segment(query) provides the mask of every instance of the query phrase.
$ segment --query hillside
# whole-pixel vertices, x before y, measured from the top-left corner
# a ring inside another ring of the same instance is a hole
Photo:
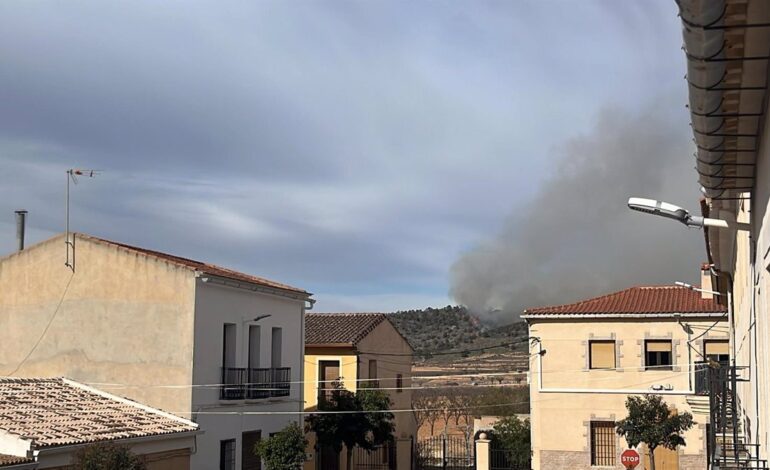
[[[389,318],[417,351],[428,352],[423,359],[432,356],[435,361],[440,362],[455,359],[461,355],[436,356],[432,353],[484,348],[508,342],[520,341],[527,336],[527,325],[522,321],[499,327],[486,325],[461,306],[448,306],[441,308],[428,308],[421,310],[402,311],[390,314]],[[514,348],[519,351],[526,350],[526,343],[522,342]],[[470,355],[479,355],[483,351],[473,351]],[[510,348],[495,348],[499,351]]]

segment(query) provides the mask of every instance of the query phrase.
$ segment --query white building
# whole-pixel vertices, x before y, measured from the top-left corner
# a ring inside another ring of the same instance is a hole
[[[197,439],[197,450],[191,461],[193,469],[259,469],[259,463],[251,452],[255,441],[299,420],[303,405],[302,390],[305,310],[311,301],[307,291],[205,263],[80,234],[74,237],[75,270],[64,266],[64,236],[58,236],[0,260],[0,329],[6,333],[0,347],[0,374],[21,377],[65,376],[195,421],[203,432]]]

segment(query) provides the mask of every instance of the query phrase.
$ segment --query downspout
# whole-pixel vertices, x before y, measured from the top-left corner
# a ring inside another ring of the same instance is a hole
[[[302,428],[304,421],[305,398],[304,394],[305,380],[305,320],[306,312],[312,310],[316,301],[313,299],[307,298],[303,304],[301,319],[301,335],[300,356],[300,383],[298,384],[299,388],[299,421],[298,425]]]

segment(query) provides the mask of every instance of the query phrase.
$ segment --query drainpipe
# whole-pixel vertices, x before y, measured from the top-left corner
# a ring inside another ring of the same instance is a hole
[[[25,230],[26,214],[29,213],[25,210],[15,210],[16,218],[16,230],[17,250],[21,252],[24,248],[25,236]]]

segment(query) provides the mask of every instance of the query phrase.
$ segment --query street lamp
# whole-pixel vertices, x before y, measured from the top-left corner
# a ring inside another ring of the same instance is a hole
[[[271,317],[271,314],[260,314],[253,318],[249,319],[247,318],[243,320],[243,323],[250,322],[256,322],[265,318]]]
[[[675,285],[689,289],[695,291],[718,296],[724,295],[720,292],[714,291],[713,290],[703,289],[681,281],[677,281],[676,280]]]
[[[706,227],[729,228],[728,222],[721,219],[706,218],[692,215],[685,209],[675,205],[666,202],[643,198],[630,197],[627,204],[630,209],[676,220],[690,227],[697,227],[699,228]]]

